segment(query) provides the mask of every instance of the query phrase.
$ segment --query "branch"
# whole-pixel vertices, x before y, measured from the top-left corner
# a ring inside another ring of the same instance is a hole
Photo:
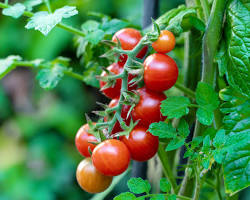
[[[58,27],[74,34],[78,35],[82,37],[85,37],[86,36],[85,33],[84,33],[78,29],[72,27],[64,24],[62,23],[60,23],[56,25]],[[29,18],[33,16],[34,14],[33,12],[25,11],[23,14],[23,16],[29,17]],[[2,3],[0,3],[0,8],[8,8],[12,6]]]
[[[28,61],[14,61],[12,65],[16,67],[28,67],[36,69],[42,69],[49,68],[51,67],[45,64],[42,64],[36,65]],[[79,80],[82,81],[84,80],[84,77],[81,75],[77,73],[71,71],[71,68],[67,68],[67,69],[63,71],[65,75],[66,75]]]
[[[174,86],[175,87],[181,91],[186,95],[189,97],[194,99],[195,97],[195,92],[192,90],[177,82],[176,83]]]
[[[169,163],[168,156],[167,158],[166,153],[162,144],[159,144],[158,153],[158,155],[161,161],[163,167],[163,171],[165,175],[170,182],[171,185],[173,189],[175,194],[177,194],[178,191],[176,181],[174,177],[171,169]]]

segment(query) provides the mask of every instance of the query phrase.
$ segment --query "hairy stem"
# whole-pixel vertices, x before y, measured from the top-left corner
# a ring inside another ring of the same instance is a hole
[[[168,157],[167,158],[166,154],[163,144],[160,144],[158,150],[158,155],[161,161],[163,167],[163,171],[165,175],[168,179],[173,189],[175,194],[178,192],[176,181],[172,172],[169,162]]]
[[[209,18],[210,9],[209,6],[208,0],[200,0],[200,3],[202,7],[204,15],[205,22],[207,22]]]
[[[181,91],[187,96],[191,98],[195,98],[195,92],[181,84],[177,82],[174,86],[175,87]]]
[[[82,37],[85,37],[86,36],[85,33],[84,33],[78,29],[72,27],[64,24],[62,23],[60,23],[56,25],[58,27],[72,33]],[[22,14],[27,17],[31,17],[35,14],[32,12],[26,11]],[[10,6],[11,5],[3,4],[5,3],[0,3],[0,8],[9,8]]]
[[[36,69],[44,69],[52,67],[50,66],[45,64],[41,64],[37,65],[28,61],[16,61],[11,64],[15,67],[28,67]],[[77,73],[71,71],[71,68],[67,68],[63,71],[64,73],[64,74],[71,77],[79,80],[82,81],[84,80],[84,77],[81,75]]]
[[[200,174],[199,167],[196,167],[195,170],[196,180],[195,191],[194,195],[193,200],[198,200],[199,198],[200,191],[201,187],[201,183]]]
[[[48,9],[49,13],[52,13],[51,4],[50,6],[50,1],[48,0],[43,0],[46,5]]]
[[[219,199],[219,200],[223,200],[221,192],[221,182],[220,171],[220,167],[216,172],[216,189]]]

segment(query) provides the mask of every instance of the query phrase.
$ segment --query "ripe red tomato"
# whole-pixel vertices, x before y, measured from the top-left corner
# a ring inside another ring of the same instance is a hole
[[[153,49],[159,53],[167,53],[171,51],[175,46],[176,40],[175,42],[175,37],[172,32],[171,32],[167,30],[162,30],[160,33],[159,37],[156,41],[152,43],[152,47],[155,48]]]
[[[89,157],[91,156],[88,149],[90,146],[90,149],[93,153],[93,151],[96,146],[96,145],[88,142],[97,142],[96,138],[92,135],[88,133],[89,126],[90,125],[86,124],[82,126],[78,131],[75,138],[75,144],[77,148],[81,155],[86,156],[84,157]]]
[[[98,145],[97,146],[94,150],[92,156],[93,165],[95,166],[97,170],[101,172],[103,174],[109,176],[114,176],[118,175],[122,173],[128,168],[130,160],[130,153],[128,149],[124,143],[118,140],[114,139],[110,139],[104,141]]]
[[[107,88],[101,91],[106,95],[106,96],[113,99],[114,98],[116,98],[120,96],[120,93],[122,81],[121,79],[117,79],[115,85],[112,87]],[[121,73],[122,73],[123,69],[123,64],[119,63],[114,63],[106,69],[113,73],[117,75]],[[135,90],[137,87],[137,85],[128,84],[128,90]],[[129,82],[136,76],[129,74],[128,78],[128,82]],[[103,88],[106,84],[106,82],[102,81],[100,81],[100,87]],[[105,71],[100,75],[103,76],[107,76],[107,74]]]
[[[76,175],[76,176],[78,183],[82,189],[90,193],[97,193],[102,192],[108,188],[112,182],[113,177],[111,176],[106,176],[102,174],[98,171],[96,169],[93,165],[90,158],[87,158],[80,162],[77,168]]]
[[[178,68],[175,62],[172,58],[167,55],[158,53],[156,53],[147,57],[145,61],[144,62],[144,81],[147,88],[154,91],[160,91],[158,92],[164,91],[170,88],[176,83],[178,76]]]
[[[138,44],[142,37],[139,31],[135,29],[131,28],[124,28],[115,33],[112,39],[113,42],[117,42],[117,38],[118,38],[121,44],[121,48],[124,50],[131,50]],[[137,58],[138,58],[142,59],[145,55],[147,51],[148,47],[146,46],[137,54]],[[127,59],[127,55],[121,55],[120,57],[120,61],[121,63],[125,63]]]
[[[121,141],[125,143],[125,144],[128,148],[130,152],[131,156],[132,159],[138,161],[146,161],[153,157],[156,153],[158,149],[159,143],[158,137],[152,135],[151,133],[147,132],[147,128],[143,127],[135,127],[129,135],[130,136],[123,136],[121,137]]]
[[[129,125],[131,118],[131,117],[130,115],[127,119],[127,113],[129,112],[130,106],[128,105],[123,105],[122,107],[121,116],[124,121],[125,121],[126,125]],[[112,131],[111,134],[115,134],[115,133],[123,131],[123,130],[120,125],[118,121],[117,121],[114,126]],[[114,98],[116,99],[112,99],[109,104],[109,108],[113,108],[114,107],[118,104],[119,100],[118,98]],[[107,121],[107,119],[108,118],[104,117],[104,121]]]
[[[160,110],[161,101],[162,101],[167,98],[166,97],[163,93],[158,93],[150,90],[145,87],[142,88],[137,90],[140,96],[140,100],[133,110],[132,111],[132,117],[134,121],[140,120],[139,123],[139,125],[148,126],[152,123],[154,122],[158,122],[164,120],[165,118],[161,115]]]

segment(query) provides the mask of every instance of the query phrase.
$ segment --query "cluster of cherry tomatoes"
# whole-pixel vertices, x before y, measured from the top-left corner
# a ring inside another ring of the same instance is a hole
[[[90,193],[96,193],[104,191],[111,184],[113,176],[116,176],[124,172],[128,167],[131,159],[138,161],[147,161],[155,155],[158,149],[159,142],[158,138],[147,131],[150,124],[154,122],[158,122],[165,119],[160,112],[160,103],[167,97],[162,93],[174,85],[178,76],[178,69],[174,60],[166,54],[174,48],[175,44],[175,37],[170,31],[164,30],[160,33],[158,40],[152,43],[152,47],[157,53],[148,56],[143,63],[144,67],[144,80],[145,86],[141,88],[137,89],[138,85],[131,85],[129,82],[135,77],[129,73],[128,80],[128,85],[127,89],[132,92],[135,91],[140,97],[139,103],[132,109],[131,116],[127,117],[130,107],[129,105],[123,105],[121,113],[121,116],[126,124],[129,125],[131,118],[135,121],[140,121],[128,136],[122,136],[116,139],[108,139],[95,146],[96,138],[88,132],[89,128],[88,124],[83,125],[77,133],[75,140],[76,146],[78,150],[83,156],[87,158],[80,163],[77,169],[77,180],[82,189]],[[138,44],[142,37],[139,31],[131,28],[127,28],[119,31],[114,35],[112,41],[117,43],[119,41],[123,50],[132,50]],[[119,100],[122,80],[117,78],[115,86],[103,89],[102,92],[108,97],[112,99],[109,104],[110,109],[118,104]],[[109,66],[107,70],[117,75],[122,73],[124,65],[127,59],[127,55],[121,55],[119,61]],[[114,134],[122,131],[120,124],[116,122],[111,134]],[[138,53],[137,57],[141,59],[146,55],[147,49],[147,45]],[[103,81],[99,82],[102,89],[107,84]],[[103,72],[101,76],[107,76],[107,72]],[[103,121],[108,120],[105,117]]]

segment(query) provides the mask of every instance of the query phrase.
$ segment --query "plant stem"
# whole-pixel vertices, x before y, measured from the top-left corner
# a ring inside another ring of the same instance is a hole
[[[201,182],[200,175],[199,167],[198,166],[195,168],[196,182],[195,191],[194,195],[193,200],[198,200],[199,198],[200,190],[201,186]]]
[[[200,0],[200,3],[202,7],[204,15],[205,22],[207,22],[209,18],[210,9],[209,6],[208,0]]]
[[[219,200],[223,200],[221,192],[221,183],[220,172],[220,168],[219,168],[216,173],[216,189],[219,199]]]
[[[50,66],[45,64],[43,64],[35,65],[35,64],[28,61],[17,61],[13,62],[13,64],[15,67],[30,67],[36,69],[43,69],[50,68]],[[67,69],[63,71],[65,75],[66,75],[79,80],[82,81],[84,80],[84,77],[81,75],[77,73],[71,71],[71,68],[65,68]]]
[[[82,37],[85,37],[86,36],[85,33],[84,33],[78,29],[72,27],[64,24],[62,23],[60,23],[56,25],[58,27],[72,33]],[[32,12],[26,11],[22,14],[27,17],[31,17],[35,14]],[[0,8],[9,8],[10,6],[11,5],[3,4],[5,3],[0,3]]]
[[[202,49],[203,50],[202,55],[203,64],[202,71],[202,81],[210,84],[213,85],[215,81],[215,72],[214,59],[220,39],[222,30],[222,28],[224,13],[227,0],[214,0],[210,17],[209,19],[207,28],[203,38],[203,42]]]
[[[175,194],[177,194],[178,191],[176,181],[174,177],[171,169],[169,163],[168,156],[167,158],[166,154],[163,144],[160,144],[158,150],[158,155],[161,161],[163,167],[163,171],[165,175],[168,179],[169,180],[171,185],[173,189]]]
[[[138,197],[138,199],[143,199],[151,197],[154,197],[160,194],[149,194],[147,195],[146,195]],[[182,200],[193,200],[191,198],[179,195],[176,195],[176,197]],[[171,195],[169,194],[162,194],[167,197]]]
[[[175,87],[181,91],[186,95],[191,98],[195,98],[195,92],[181,84],[177,82],[176,83],[174,86]]]
[[[48,9],[49,13],[52,13],[51,4],[50,6],[50,1],[48,0],[43,0],[46,5]]]

